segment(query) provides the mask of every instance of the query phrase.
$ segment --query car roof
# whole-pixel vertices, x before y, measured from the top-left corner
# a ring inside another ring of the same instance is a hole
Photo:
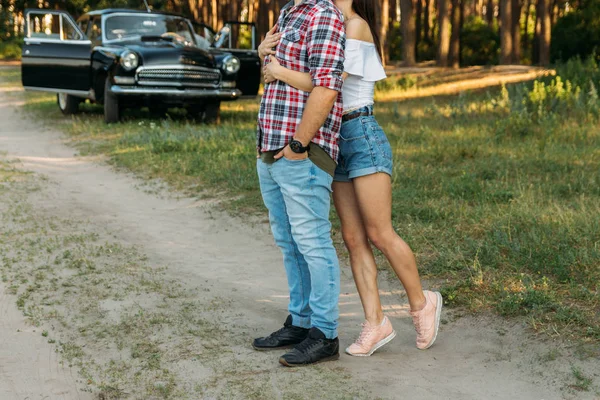
[[[90,16],[105,15],[117,13],[146,14],[153,14],[168,15],[180,17],[187,18],[179,14],[159,11],[153,11],[149,13],[145,10],[127,9],[112,8],[108,9],[105,9],[92,11],[84,14]]]

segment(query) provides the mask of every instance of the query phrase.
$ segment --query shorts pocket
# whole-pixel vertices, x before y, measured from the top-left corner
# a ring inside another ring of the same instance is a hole
[[[393,157],[391,146],[388,139],[383,130],[376,120],[372,117],[370,117],[364,121],[363,120],[363,125],[371,143],[373,143],[372,147],[378,150],[381,156],[387,160],[391,161]]]
[[[344,141],[350,141],[362,139],[366,138],[364,126],[361,122],[361,117],[351,120],[343,124],[342,125],[340,133],[340,139]]]

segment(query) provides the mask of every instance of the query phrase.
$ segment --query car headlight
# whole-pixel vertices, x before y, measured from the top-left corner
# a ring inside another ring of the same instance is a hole
[[[228,55],[223,61],[223,68],[228,74],[232,74],[237,73],[240,69],[240,61],[237,57],[230,55]]]
[[[135,69],[139,64],[139,59],[136,53],[133,52],[129,50],[126,50],[121,54],[120,59],[120,63],[125,70],[129,71]]]

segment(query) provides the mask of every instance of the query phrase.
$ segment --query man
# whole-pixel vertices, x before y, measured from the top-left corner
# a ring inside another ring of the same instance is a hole
[[[338,139],[342,114],[341,94],[345,39],[343,17],[330,0],[294,0],[284,7],[277,23],[280,39],[275,51],[261,51],[261,57],[273,54],[284,67],[312,74],[314,89],[310,94],[294,88],[278,80],[266,85],[259,112],[257,145],[259,156],[257,167],[263,200],[268,209],[271,226],[275,241],[282,251],[290,291],[289,314],[283,328],[266,337],[255,339],[252,346],[259,351],[295,347],[279,359],[280,363],[286,366],[305,365],[339,358],[339,343],[337,334],[340,281],[339,263],[331,238],[331,227],[329,216],[331,187],[338,151]]]

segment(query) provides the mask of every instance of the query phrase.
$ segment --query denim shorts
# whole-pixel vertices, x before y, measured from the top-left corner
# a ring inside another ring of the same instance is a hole
[[[339,142],[339,152],[338,165],[335,172],[334,181],[343,182],[349,182],[355,178],[382,172],[391,176],[393,167],[391,146],[384,132],[372,114],[372,106],[368,106],[349,113],[369,112],[371,115],[358,117],[342,123]]]

